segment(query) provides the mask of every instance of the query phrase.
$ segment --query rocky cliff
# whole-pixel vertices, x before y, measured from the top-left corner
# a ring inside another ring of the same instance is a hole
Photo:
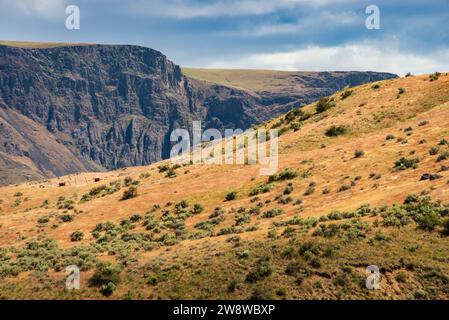
[[[169,135],[174,128],[190,128],[193,120],[202,120],[205,128],[212,127],[219,129],[236,127],[244,129],[287,111],[292,107],[291,101],[298,99],[298,93],[292,93],[294,99],[285,104],[272,102],[246,91],[185,77],[180,68],[158,51],[136,46],[96,45],[81,45],[38,49],[0,46],[0,184],[55,176],[89,170],[107,170],[121,167],[148,164],[168,157],[170,148]],[[347,84],[354,85],[369,81],[385,79],[393,75],[370,73],[358,73],[349,81],[334,83],[325,92],[330,93]]]

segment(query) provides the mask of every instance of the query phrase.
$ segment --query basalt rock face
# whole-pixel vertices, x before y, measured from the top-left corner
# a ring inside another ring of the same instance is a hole
[[[193,121],[202,120],[204,128],[238,128],[245,129],[289,110],[292,106],[288,104],[271,105],[255,96],[243,91],[187,78],[182,74],[181,69],[159,52],[151,49],[135,46],[82,45],[40,49],[0,46],[0,185],[26,180],[49,177],[90,170],[107,170],[121,167],[148,164],[168,157],[170,150],[170,133],[177,128],[191,129]]]

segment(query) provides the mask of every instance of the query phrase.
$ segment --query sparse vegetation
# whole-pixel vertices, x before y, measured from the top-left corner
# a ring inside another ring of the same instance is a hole
[[[356,151],[355,149],[354,156],[356,158],[360,158],[364,156],[365,154],[366,153],[362,150],[358,149]]]
[[[269,176],[269,183],[277,181],[290,180],[296,178],[298,175],[296,170],[292,168],[286,168],[279,173]]]
[[[237,197],[237,192],[233,191],[232,191],[228,193],[225,198],[226,201],[231,201],[236,199]]]
[[[404,170],[412,168],[415,169],[417,168],[420,162],[419,158],[409,158],[403,157],[401,158],[395,162],[394,167],[395,169],[400,170]]]
[[[323,97],[322,99],[321,97],[316,106],[316,112],[318,113],[322,113],[330,109],[335,107],[336,105],[333,99],[332,99],[328,97]]]
[[[74,231],[70,236],[70,240],[73,242],[81,241],[84,237],[84,233],[80,231]]]
[[[121,198],[122,201],[128,200],[134,198],[138,196],[137,189],[137,187],[133,186],[132,186],[125,190]]]
[[[326,130],[325,135],[331,137],[336,137],[342,135],[344,135],[348,133],[348,129],[346,126],[342,125],[337,126],[333,125]]]

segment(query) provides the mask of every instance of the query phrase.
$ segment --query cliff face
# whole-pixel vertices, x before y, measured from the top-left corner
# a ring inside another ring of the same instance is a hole
[[[39,49],[28,49],[5,46],[0,46],[0,184],[90,170],[107,170],[127,166],[144,165],[166,158],[170,151],[169,135],[174,128],[191,128],[193,120],[202,120],[205,128],[212,127],[219,129],[236,127],[244,129],[290,110],[291,104],[273,104],[247,92],[185,77],[178,66],[169,61],[163,54],[151,49],[135,46],[86,45]],[[383,79],[382,74],[371,74],[368,79],[362,75],[349,84],[355,85],[363,82]],[[328,88],[329,93],[341,88],[340,84]]]

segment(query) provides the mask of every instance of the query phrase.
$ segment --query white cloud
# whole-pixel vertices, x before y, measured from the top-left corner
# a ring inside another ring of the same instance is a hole
[[[12,15],[17,14],[36,17],[48,20],[52,20],[61,17],[65,17],[66,0],[0,0],[0,11],[4,12]]]
[[[269,36],[283,34],[303,34],[315,31],[318,29],[323,30],[323,29],[334,28],[343,26],[352,25],[358,22],[359,16],[353,12],[340,12],[334,13],[326,11],[314,16],[309,16],[294,23],[268,24],[264,24],[250,28],[228,33],[230,35],[250,37],[256,37]]]
[[[354,2],[358,0],[215,0],[211,1],[197,0],[158,0],[148,1],[140,0],[131,4],[127,5],[131,11],[154,16],[165,16],[180,19],[203,18],[222,16],[244,16],[259,15],[271,13],[286,9],[291,9],[300,5],[316,7],[336,3]]]
[[[364,43],[325,47],[311,46],[293,51],[286,52],[254,54],[235,59],[215,61],[208,64],[207,67],[214,68],[264,69],[280,70],[321,71],[377,71],[390,72],[402,75],[408,72],[416,74],[429,73],[437,71],[449,71],[449,61],[446,60],[449,55],[449,48],[440,50],[429,54],[425,56],[408,52],[402,52],[397,48],[392,47],[385,43],[375,45],[367,42]]]

